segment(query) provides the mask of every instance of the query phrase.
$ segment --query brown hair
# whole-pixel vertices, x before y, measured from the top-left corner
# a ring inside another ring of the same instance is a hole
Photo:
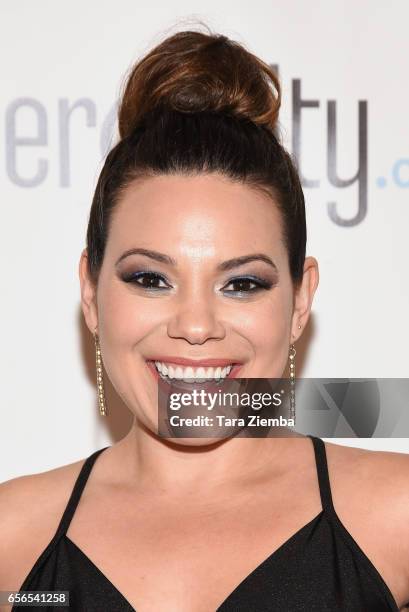
[[[277,122],[281,98],[281,91],[278,79],[273,70],[265,63],[236,42],[222,35],[211,36],[200,32],[184,31],[166,39],[134,66],[127,81],[118,113],[119,132],[122,139],[130,134],[152,108],[162,105],[166,105],[176,111],[194,113],[209,111],[217,113],[227,113],[239,118],[244,118],[273,131]]]
[[[298,175],[290,156],[278,140],[277,123],[281,99],[281,88],[276,74],[269,66],[238,43],[222,35],[192,31],[182,31],[167,38],[133,66],[127,79],[119,106],[118,121],[120,140],[109,153],[99,177],[91,208],[87,232],[88,267],[91,278],[96,285],[104,255],[112,212],[123,190],[139,176],[177,173],[188,174],[216,172],[266,192],[271,196],[281,213],[284,239],[288,253],[290,271],[295,287],[302,280],[306,243],[306,230],[304,197]]]

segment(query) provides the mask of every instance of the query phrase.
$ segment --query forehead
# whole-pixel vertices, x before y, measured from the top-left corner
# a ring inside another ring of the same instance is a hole
[[[275,203],[270,196],[242,183],[234,182],[229,178],[216,174],[202,174],[193,176],[173,175],[164,175],[139,179],[130,184],[123,192],[117,204],[112,217],[107,248],[123,248],[139,246],[177,251],[182,249],[208,246],[209,252],[213,251],[224,252],[232,249],[249,251],[262,248],[273,251],[283,248],[280,215]]]

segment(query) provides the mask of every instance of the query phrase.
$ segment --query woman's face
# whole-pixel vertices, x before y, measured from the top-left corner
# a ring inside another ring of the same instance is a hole
[[[303,285],[295,296],[290,275],[279,212],[269,196],[217,174],[189,176],[180,175],[151,177],[134,181],[122,195],[113,214],[103,263],[95,295],[86,274],[86,250],[82,254],[80,266],[84,314],[90,331],[98,328],[104,367],[114,387],[138,420],[154,432],[157,427],[157,384],[152,359],[169,363],[169,357],[178,357],[198,361],[210,359],[242,364],[236,376],[252,378],[273,378],[282,376],[288,360],[289,346],[302,333],[298,328],[299,322],[305,327],[318,278],[315,258],[307,258]],[[146,252],[131,253],[135,248]]]

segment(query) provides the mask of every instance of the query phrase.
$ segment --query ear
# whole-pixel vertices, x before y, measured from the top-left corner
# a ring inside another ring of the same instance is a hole
[[[79,263],[79,275],[81,290],[81,303],[82,309],[87,326],[93,335],[98,325],[98,319],[96,295],[96,287],[89,277],[88,268],[88,255],[86,247],[82,252]]]
[[[313,298],[319,281],[319,270],[317,261],[313,256],[305,258],[302,283],[296,291],[294,299],[294,309],[291,326],[291,343],[294,343],[302,334],[305,328],[310,315]],[[301,324],[301,329],[298,328]]]

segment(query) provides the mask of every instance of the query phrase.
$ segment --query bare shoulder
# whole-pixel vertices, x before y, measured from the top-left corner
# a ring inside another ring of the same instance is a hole
[[[409,602],[409,454],[400,452],[372,450],[325,442],[334,506],[342,521],[365,551],[369,551],[369,555],[384,577],[392,576],[388,584],[395,584],[395,593],[399,593],[401,601]]]
[[[348,446],[325,441],[329,470],[331,475],[331,465],[337,473],[350,474],[352,484],[359,481],[365,494],[375,493],[380,503],[382,497],[388,496],[388,506],[394,500],[394,509],[409,512],[409,453],[379,450],[371,450],[363,448]]]
[[[33,565],[54,535],[84,460],[75,462],[39,473],[20,476],[0,483],[0,590],[17,590],[20,586]]]

